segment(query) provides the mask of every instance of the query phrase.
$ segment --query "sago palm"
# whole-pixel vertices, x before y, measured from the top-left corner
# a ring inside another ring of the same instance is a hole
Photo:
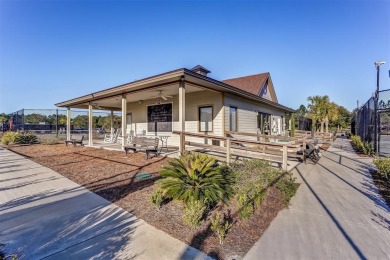
[[[222,201],[226,203],[233,194],[233,189],[232,187],[235,181],[235,177],[230,173],[228,173],[226,167],[219,165],[214,157],[211,157],[203,154],[195,153],[186,153],[179,158],[169,161],[168,165],[164,166],[160,174],[162,178],[159,182],[165,196],[171,198],[183,201],[187,203],[190,201],[200,200],[208,204],[213,204]]]

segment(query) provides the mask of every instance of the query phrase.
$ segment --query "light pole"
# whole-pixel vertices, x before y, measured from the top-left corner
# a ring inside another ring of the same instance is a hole
[[[375,117],[374,136],[374,149],[377,155],[378,154],[379,154],[379,137],[378,133],[379,129],[378,128],[379,122],[378,111],[379,91],[379,84],[380,66],[386,63],[383,61],[376,61],[374,64],[376,68],[377,72],[377,85],[375,95],[375,104],[374,109]]]

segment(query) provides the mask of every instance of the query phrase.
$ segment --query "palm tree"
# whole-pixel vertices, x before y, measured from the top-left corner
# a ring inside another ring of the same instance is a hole
[[[227,171],[225,167],[218,164],[217,160],[213,157],[198,153],[185,153],[179,158],[169,161],[169,165],[164,166],[162,171],[160,173],[162,179],[158,181],[165,197],[184,201],[186,203],[193,201],[201,201],[211,205],[221,201],[227,203],[230,197],[234,195],[233,185],[235,182],[235,175]]]
[[[329,98],[327,95],[323,96],[315,95],[317,96],[310,96],[306,99],[310,102],[308,106],[309,110],[309,114],[314,123],[320,122],[321,124],[321,132],[324,132],[324,126],[326,122],[326,118],[328,114],[328,110],[330,102],[329,103]]]

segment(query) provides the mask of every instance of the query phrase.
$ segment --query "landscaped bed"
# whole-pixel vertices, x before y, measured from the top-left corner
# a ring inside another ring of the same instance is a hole
[[[271,175],[272,179],[266,180],[267,186],[262,188],[263,192],[257,206],[252,213],[250,207],[248,215],[247,204],[239,205],[235,203],[234,198],[230,199],[229,206],[219,203],[205,211],[204,219],[197,228],[192,228],[183,222],[184,202],[176,200],[168,200],[159,207],[153,206],[150,202],[150,197],[159,186],[155,181],[161,178],[159,173],[162,165],[168,165],[168,158],[159,157],[145,160],[145,153],[130,154],[126,157],[124,152],[81,147],[66,146],[62,144],[54,145],[44,145],[36,144],[27,146],[10,145],[8,149],[23,155],[40,164],[48,167],[130,212],[152,225],[216,258],[242,257],[262,235],[280,210],[286,207],[289,199],[295,192],[297,186],[292,190],[278,184],[280,179],[286,178],[285,173],[276,170]],[[215,217],[216,211],[221,211],[232,225],[221,245],[218,238],[211,229],[210,218]],[[151,173],[150,178],[138,178],[135,176],[144,177],[141,173]],[[240,201],[246,201],[242,192]],[[249,167],[257,167],[255,163]],[[285,192],[291,193],[286,197]],[[262,164],[265,162],[256,162]]]

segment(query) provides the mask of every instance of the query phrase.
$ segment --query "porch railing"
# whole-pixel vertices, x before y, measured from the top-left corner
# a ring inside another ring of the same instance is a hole
[[[173,131],[173,134],[178,134],[180,137],[180,151],[185,151],[186,145],[208,149],[216,152],[225,153],[227,163],[230,164],[232,155],[233,156],[248,158],[260,158],[280,164],[283,170],[287,170],[287,162],[288,158],[297,158],[302,159],[306,164],[306,157],[305,153],[306,143],[303,139],[302,148],[300,144],[278,143],[273,143],[227,137],[204,134],[177,131]],[[204,139],[204,144],[196,141],[187,141],[185,137],[192,137]],[[219,145],[214,144],[210,144],[205,140],[219,141]],[[297,154],[298,151],[302,151],[302,154]]]

